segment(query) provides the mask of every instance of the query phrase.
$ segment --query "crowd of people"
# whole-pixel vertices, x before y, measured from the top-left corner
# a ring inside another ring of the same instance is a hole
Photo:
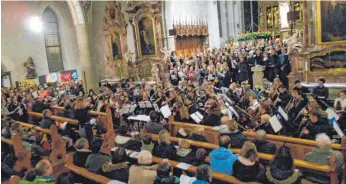
[[[59,127],[59,134],[75,144],[69,144],[68,149],[74,150],[74,164],[95,173],[127,183],[152,183],[159,184],[178,183],[182,173],[180,169],[173,168],[166,159],[157,165],[152,165],[152,156],[188,163],[197,167],[196,173],[184,173],[190,176],[196,176],[195,184],[222,182],[212,179],[211,171],[232,175],[244,182],[255,181],[265,183],[300,183],[302,176],[312,181],[320,183],[329,182],[328,177],[301,172],[293,168],[293,159],[289,148],[285,146],[279,148],[265,139],[267,134],[276,134],[316,140],[318,148],[305,156],[305,160],[321,164],[329,164],[329,156],[335,155],[338,170],[344,163],[342,153],[331,150],[332,141],[338,141],[336,132],[330,124],[326,110],[332,108],[340,117],[338,121],[341,130],[345,131],[346,90],[340,91],[339,96],[331,105],[329,98],[329,93],[323,78],[319,78],[319,85],[311,91],[302,85],[300,81],[295,81],[296,85],[290,95],[287,76],[290,71],[290,64],[285,47],[278,39],[274,43],[261,41],[247,44],[243,43],[236,47],[228,45],[215,49],[209,49],[202,53],[198,52],[195,56],[182,58],[177,56],[172,51],[170,67],[170,81],[163,83],[151,83],[144,81],[124,80],[116,84],[100,84],[100,92],[89,90],[86,95],[82,84],[74,81],[63,83],[51,84],[35,87],[2,88],[1,110],[2,118],[7,118],[2,124],[2,136],[9,138],[21,134],[23,147],[32,151],[37,158],[33,157],[34,170],[27,173],[23,180],[30,182],[46,179],[58,183],[69,183],[73,182],[90,183],[88,179],[72,174],[61,174],[56,180],[52,177],[51,164],[45,160],[40,160],[40,156],[47,156],[49,152],[45,145],[47,141],[38,138],[32,130],[24,130],[17,121],[30,123],[48,129],[55,121],[51,119],[53,106],[62,106],[65,110],[57,115],[78,120],[78,125],[67,124],[66,127]],[[208,142],[201,127],[196,129],[190,136],[182,127],[175,136],[183,139],[176,145],[169,140],[170,135],[168,131],[167,120],[160,109],[167,106],[175,121],[217,127],[221,135],[218,148],[214,150],[205,149],[190,145],[189,140]],[[117,149],[110,155],[101,152],[102,139],[100,135],[105,133],[104,129],[93,121],[99,121],[88,111],[106,112],[107,107],[111,109],[113,124],[116,133],[115,142]],[[14,159],[13,149],[2,149],[2,172],[9,176],[17,174],[13,169]],[[253,86],[251,67],[258,65],[265,66],[263,85]],[[246,141],[242,131],[256,131],[256,140],[252,142]],[[138,114],[148,116],[149,121],[145,120],[136,123],[127,117]],[[271,162],[258,159],[258,152],[276,155]],[[276,116],[283,128],[279,130],[274,130],[269,119]],[[28,111],[43,113],[43,118],[29,118]],[[139,134],[143,129],[152,134],[158,134],[158,141],[153,141],[149,134]],[[138,159],[130,158],[127,150],[139,152]],[[140,108],[140,102],[150,102],[151,107]],[[240,148],[241,152],[237,155],[228,148]],[[210,165],[203,160],[210,155]],[[203,117],[197,118],[192,114],[199,114]],[[80,130],[78,135],[72,130]],[[98,131],[93,136],[93,129]],[[130,112],[130,107],[136,107]]]

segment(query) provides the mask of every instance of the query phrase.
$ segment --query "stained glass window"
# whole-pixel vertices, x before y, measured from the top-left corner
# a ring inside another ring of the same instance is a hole
[[[49,71],[50,73],[59,71],[64,70],[63,62],[62,58],[61,45],[60,39],[59,32],[58,20],[55,14],[50,8],[46,8],[43,13],[42,20],[43,20],[44,34],[45,43],[46,49],[47,59]]]

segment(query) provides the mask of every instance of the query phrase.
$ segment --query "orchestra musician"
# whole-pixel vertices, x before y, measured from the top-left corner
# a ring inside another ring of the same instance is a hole
[[[325,82],[325,79],[323,78],[319,78],[318,81],[318,86],[313,89],[313,94],[317,96],[320,100],[326,101],[328,99],[329,95],[329,90],[328,88],[324,86]]]
[[[258,108],[260,104],[257,100],[256,96],[254,95],[250,95],[249,98],[249,103],[250,101],[248,109],[251,109],[252,111],[256,111]]]
[[[296,80],[295,83],[294,91],[295,90],[301,90],[303,94],[304,93],[305,94],[306,93],[310,93],[309,89],[306,87],[302,85],[300,80]]]
[[[309,120],[307,120],[305,127],[304,126],[299,137],[302,138],[306,139],[315,140],[317,134],[324,133],[325,133],[328,135],[330,134],[331,130],[330,126],[328,122],[328,119],[324,118],[322,118],[320,112],[316,111],[313,111],[309,113]]]
[[[278,95],[276,98],[276,100],[274,102],[274,106],[279,107],[277,106],[285,107],[288,103],[291,97],[291,96],[286,89],[284,85],[280,85],[278,89],[279,94]]]
[[[345,129],[346,129],[346,90],[341,90],[339,94],[339,98],[336,99],[334,103],[334,107],[336,111],[340,116],[339,120],[338,121],[339,125],[342,130]]]

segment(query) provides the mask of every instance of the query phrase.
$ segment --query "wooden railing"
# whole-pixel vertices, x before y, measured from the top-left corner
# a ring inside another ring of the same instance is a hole
[[[58,116],[54,116],[54,115],[50,117],[52,120],[56,120],[55,121],[60,123],[67,122],[74,125],[78,125],[78,120],[67,118]],[[29,111],[28,114],[30,116],[42,118],[44,116],[42,115],[44,114],[40,113]]]

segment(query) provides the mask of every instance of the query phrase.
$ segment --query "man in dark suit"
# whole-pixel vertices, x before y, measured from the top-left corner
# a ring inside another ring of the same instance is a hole
[[[324,78],[320,78],[318,81],[318,85],[317,87],[313,89],[313,94],[317,96],[320,100],[326,101],[328,99],[329,95],[329,90],[328,88],[324,86],[325,82],[325,79]]]
[[[302,85],[300,80],[296,80],[295,82],[295,86],[297,86],[292,90],[298,90],[303,91],[301,92],[305,94],[306,93],[310,93],[309,89],[306,87]]]
[[[283,85],[289,90],[289,81],[288,77],[290,70],[289,60],[288,56],[286,52],[286,48],[282,47],[281,49],[281,53],[277,56],[279,56],[278,68],[279,74],[279,78]]]

